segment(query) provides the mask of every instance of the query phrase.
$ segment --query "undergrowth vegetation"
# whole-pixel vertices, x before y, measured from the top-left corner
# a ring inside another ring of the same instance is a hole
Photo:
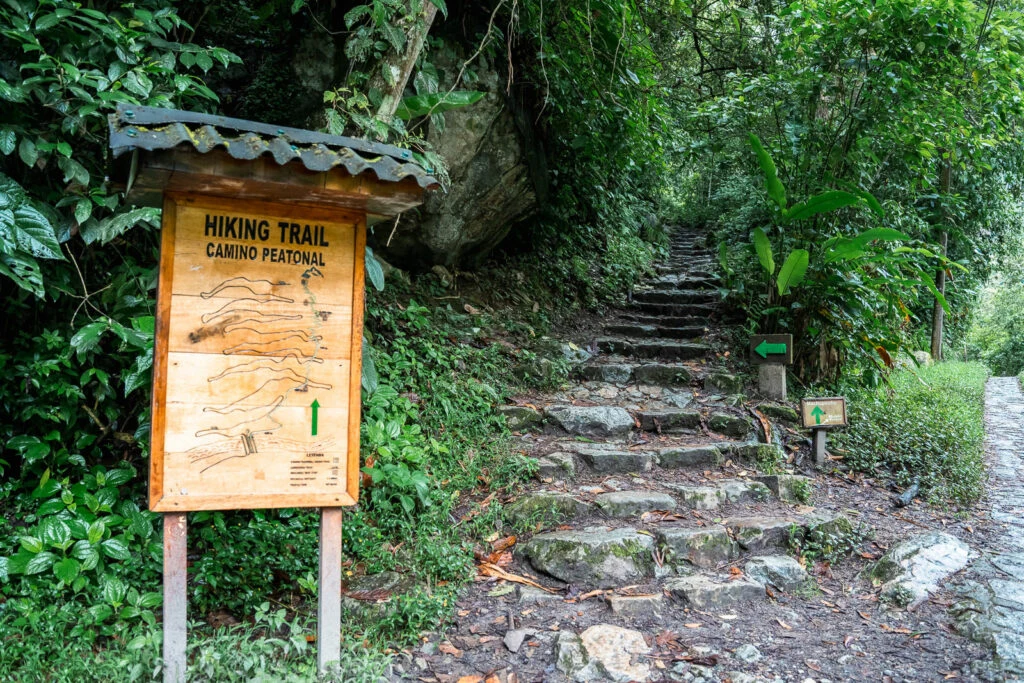
[[[890,377],[891,386],[874,389],[851,387],[848,393],[850,428],[834,433],[833,452],[843,457],[842,463],[851,470],[889,481],[897,488],[904,488],[919,480],[922,497],[932,503],[966,506],[977,501],[983,492],[984,474],[984,387],[990,371],[980,363],[945,362],[925,367],[899,370]]]

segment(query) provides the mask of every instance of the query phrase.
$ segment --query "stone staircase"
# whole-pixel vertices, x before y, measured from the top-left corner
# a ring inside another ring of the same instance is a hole
[[[815,582],[789,553],[791,538],[815,531],[847,534],[852,524],[844,517],[813,510],[813,479],[791,471],[786,450],[775,443],[764,443],[766,414],[794,421],[797,413],[785,405],[762,405],[760,414],[749,409],[742,379],[735,376],[715,348],[714,335],[723,318],[712,256],[697,233],[682,231],[674,236],[670,259],[657,268],[658,275],[634,292],[630,306],[609,319],[593,346],[598,353],[577,370],[575,383],[562,391],[501,409],[538,462],[537,485],[506,506],[506,517],[520,537],[509,572],[536,579],[546,589],[519,585],[519,605],[544,604],[546,619],[575,614],[572,595],[601,593],[607,605],[609,622],[601,628],[651,630],[651,615],[664,615],[677,622],[693,621],[691,610],[768,605],[770,592],[813,592]],[[552,644],[558,672],[551,680],[662,680],[637,663],[614,674],[613,664],[602,660],[602,677],[590,679],[587,667],[597,654],[586,650],[585,637],[565,632]]]

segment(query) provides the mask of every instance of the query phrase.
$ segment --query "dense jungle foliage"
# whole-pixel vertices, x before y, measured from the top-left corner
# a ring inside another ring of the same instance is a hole
[[[480,69],[496,69],[508,79],[503,98],[539,141],[538,213],[521,224],[477,274],[488,294],[477,310],[452,308],[444,277],[394,277],[367,298],[367,335],[373,364],[365,379],[362,453],[367,485],[361,505],[346,517],[345,552],[352,574],[397,569],[416,575],[423,585],[384,620],[351,627],[350,670],[372,672],[381,660],[359,643],[404,642],[450,614],[453,595],[472,570],[472,542],[501,522],[501,496],[530,474],[492,408],[515,389],[555,385],[564,374],[559,351],[540,340],[562,311],[620,300],[666,246],[664,224],[705,225],[720,248],[728,298],[743,309],[750,332],[792,331],[800,340],[796,373],[807,381],[881,382],[901,350],[926,346],[935,298],[948,310],[952,348],[960,348],[977,292],[993,270],[1018,256],[1024,19],[1011,2],[869,0],[652,2],[504,0],[476,3],[412,0],[262,2],[2,0],[0,10],[0,302],[7,325],[0,347],[0,633],[17,633],[0,647],[0,678],[63,680],[147,678],[157,669],[160,545],[157,517],[144,508],[159,212],[127,206],[110,182],[105,118],[119,102],[181,108],[381,139],[409,147],[443,179],[446,169],[428,139],[444,126],[444,111],[476,102]],[[247,624],[192,646],[197,674],[211,680],[246,679],[284,661],[278,680],[312,671],[301,614],[315,587],[316,527],[313,510],[192,514],[191,613],[215,626],[223,612]],[[404,88],[389,68],[426,35]],[[985,357],[1002,371],[1017,371],[1019,353]],[[278,638],[253,644],[250,627]],[[945,296],[937,291],[939,270],[950,278]],[[279,604],[301,617],[285,624]],[[1011,343],[977,342],[987,350]]]

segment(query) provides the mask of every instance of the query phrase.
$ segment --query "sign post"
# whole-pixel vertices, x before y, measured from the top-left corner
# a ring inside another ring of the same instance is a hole
[[[787,400],[786,366],[793,363],[793,348],[792,335],[784,334],[774,334],[772,335],[756,335],[751,338],[750,347],[750,361],[759,366],[759,391],[762,396],[778,400]]]
[[[164,514],[164,681],[183,683],[186,675],[186,511],[204,510],[321,507],[317,643],[319,671],[340,660],[342,509],[358,500],[364,262],[367,225],[418,205],[436,181],[413,162],[409,151],[381,144],[182,111],[122,106],[110,119],[111,144],[131,203],[163,207],[154,351],[149,508]]]
[[[847,420],[846,401],[845,397],[829,397],[827,398],[806,398],[801,400],[801,418],[803,427],[812,430],[812,443],[815,461],[815,465],[820,468],[826,464],[826,435],[828,429],[838,427],[847,426]]]

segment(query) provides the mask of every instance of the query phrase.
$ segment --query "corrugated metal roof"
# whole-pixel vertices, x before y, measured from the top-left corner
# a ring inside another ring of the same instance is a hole
[[[269,153],[281,166],[297,159],[310,171],[325,172],[342,165],[350,175],[357,175],[371,169],[381,181],[397,182],[411,176],[424,189],[439,186],[438,181],[412,159],[412,152],[393,146],[364,140],[187,111],[141,106],[119,105],[116,113],[109,115],[110,145],[116,157],[133,149],[162,150],[188,144],[202,154],[221,146],[235,159],[252,160]]]

